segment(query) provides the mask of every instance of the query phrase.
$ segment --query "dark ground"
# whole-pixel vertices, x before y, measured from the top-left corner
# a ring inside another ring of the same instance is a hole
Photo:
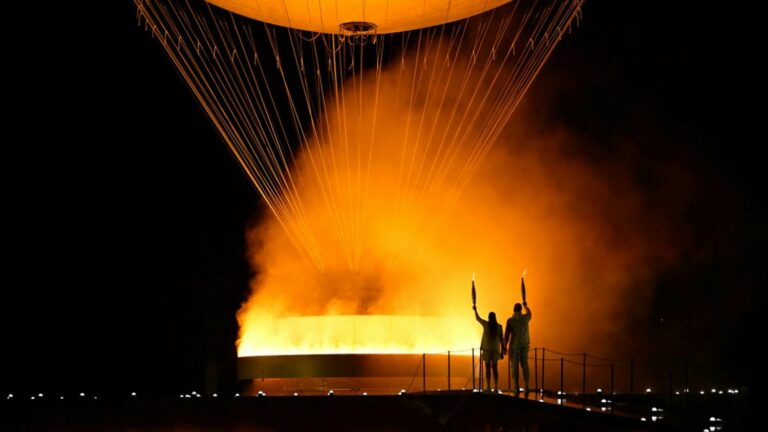
[[[212,430],[230,431],[295,430],[367,430],[390,431],[496,430],[513,431],[700,431],[702,426],[677,427],[665,422],[642,421],[625,417],[584,411],[580,409],[515,399],[507,396],[465,393],[447,394],[411,394],[403,396],[308,396],[175,399],[63,400],[0,402],[0,410],[4,411],[3,431],[99,431],[103,430],[122,431],[137,430],[146,431],[173,430],[197,431]]]

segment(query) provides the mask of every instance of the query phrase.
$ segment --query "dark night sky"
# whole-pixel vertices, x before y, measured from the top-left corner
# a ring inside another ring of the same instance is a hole
[[[137,26],[132,2],[102,2],[94,20],[73,9],[43,14],[34,10],[8,12],[29,24],[29,31],[9,40],[4,102],[12,111],[4,120],[3,219],[4,285],[2,307],[3,347],[0,391],[80,391],[81,387],[101,391],[177,392],[200,387],[206,360],[215,355],[231,378],[237,325],[233,316],[246,293],[250,273],[245,258],[245,228],[263,212],[259,198],[155,40]],[[701,9],[699,1],[651,4],[593,0],[584,7],[584,23],[556,51],[526,100],[546,93],[547,103],[529,102],[528,108],[553,124],[567,128],[586,144],[577,155],[594,161],[631,158],[638,181],[651,192],[659,191],[659,208],[675,205],[675,199],[658,167],[676,167],[695,181],[675,220],[688,239],[679,266],[658,276],[652,308],[630,336],[656,342],[647,348],[651,358],[664,359],[672,351],[695,357],[722,383],[751,382],[758,367],[752,361],[758,341],[743,334],[757,325],[758,308],[763,304],[766,267],[765,201],[759,185],[765,165],[753,149],[764,141],[758,130],[762,87],[753,57],[754,28],[746,10]],[[42,35],[43,42],[32,42],[32,35]]]

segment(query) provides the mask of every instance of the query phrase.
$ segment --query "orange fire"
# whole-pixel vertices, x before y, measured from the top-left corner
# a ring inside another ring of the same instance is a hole
[[[477,345],[477,335],[474,327],[456,326],[453,317],[436,317],[393,315],[329,315],[327,316],[278,317],[262,316],[248,321],[249,326],[245,330],[249,336],[242,341],[239,350],[240,356],[333,353],[383,354],[396,353],[445,353],[447,347],[451,347],[460,354],[470,354],[469,348]],[[276,341],[266,345],[264,341]],[[461,346],[465,350],[456,350]]]
[[[571,140],[566,134],[526,132],[523,114],[480,163],[475,165],[481,143],[470,126],[450,116],[452,105],[466,103],[452,88],[445,97],[442,86],[429,87],[414,95],[403,89],[416,68],[395,68],[348,85],[341,99],[328,98],[320,125],[304,146],[291,173],[291,199],[286,202],[298,209],[291,221],[267,218],[248,231],[250,259],[256,271],[251,296],[238,313],[240,328],[238,356],[323,353],[411,353],[455,351],[479,346],[481,329],[474,317],[470,295],[471,275],[477,271],[477,308],[482,317],[494,310],[502,325],[518,301],[521,270],[530,267],[527,298],[534,315],[531,325],[532,345],[601,352],[595,341],[604,344],[623,331],[616,319],[644,303],[644,292],[631,289],[649,275],[662,252],[634,228],[645,222],[631,183],[615,176],[608,181],[602,173],[558,151]],[[444,141],[444,137],[464,136],[461,127],[469,127],[462,143]],[[377,101],[365,98],[378,93]]]

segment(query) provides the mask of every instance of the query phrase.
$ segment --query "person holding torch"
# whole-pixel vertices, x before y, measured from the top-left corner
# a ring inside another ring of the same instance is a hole
[[[490,312],[487,321],[481,318],[477,311],[476,304],[476,293],[473,273],[472,288],[472,294],[473,308],[476,320],[483,326],[483,333],[481,341],[481,357],[485,367],[485,375],[487,386],[487,391],[491,391],[490,383],[491,373],[493,373],[494,383],[494,391],[498,391],[498,360],[503,359],[503,330],[501,324],[498,323],[495,312]]]
[[[525,278],[527,270],[523,272],[521,288],[523,303],[515,303],[513,316],[507,320],[504,335],[504,346],[508,348],[508,352],[511,357],[512,365],[512,377],[515,388],[515,395],[519,396],[518,368],[521,366],[523,373],[525,397],[527,400],[529,393],[529,374],[528,355],[530,343],[529,328],[529,323],[532,316],[531,311],[527,304],[525,290]],[[521,313],[524,307],[525,314]]]

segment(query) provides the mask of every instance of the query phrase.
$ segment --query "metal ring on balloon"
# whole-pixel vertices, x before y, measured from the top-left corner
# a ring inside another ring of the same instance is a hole
[[[377,30],[377,26],[375,23],[363,21],[353,21],[339,24],[339,31],[341,40],[358,45],[365,45],[369,40],[373,43],[376,43]]]

